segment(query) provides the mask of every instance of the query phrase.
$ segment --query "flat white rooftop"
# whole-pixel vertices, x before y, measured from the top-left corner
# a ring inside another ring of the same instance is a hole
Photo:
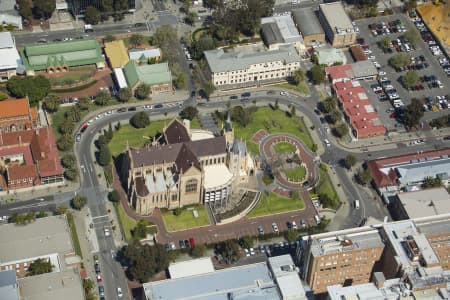
[[[428,189],[403,193],[399,193],[397,196],[403,207],[410,219],[442,214],[450,212],[450,195],[444,187],[440,187],[438,188]]]
[[[170,264],[169,271],[171,279],[182,278],[186,277],[214,272],[215,270],[210,257],[202,258],[191,260]]]
[[[233,177],[232,173],[229,170],[225,164],[219,164],[215,165],[210,165],[204,166],[205,177],[204,186],[206,191],[213,189],[222,187],[228,185],[231,181]]]
[[[213,133],[207,130],[199,129],[191,129],[191,140],[194,141],[203,140],[213,138],[215,137]]]

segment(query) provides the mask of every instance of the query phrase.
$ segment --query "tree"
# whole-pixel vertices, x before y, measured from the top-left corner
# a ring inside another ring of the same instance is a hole
[[[253,247],[254,243],[254,241],[252,237],[248,236],[244,236],[239,240],[239,244],[244,248],[249,248]]]
[[[190,250],[190,255],[195,258],[199,258],[204,256],[206,254],[207,248],[205,244],[198,244],[200,245],[195,245],[195,247]]]
[[[127,87],[128,88],[120,88],[118,92],[118,97],[119,101],[123,102],[127,102],[131,99],[132,95],[132,93],[131,89]]]
[[[306,77],[306,74],[303,68],[297,68],[299,69],[295,70],[292,76],[292,78],[295,84],[297,85],[302,82],[305,81]]]
[[[33,0],[34,10],[37,15],[41,17],[46,19],[50,18],[53,12],[55,11],[56,7],[56,1],[52,0]]]
[[[182,7],[181,5],[181,10],[182,10],[186,13],[188,13],[190,8],[192,5],[192,1],[190,0],[184,0]]]
[[[48,216],[48,214],[44,211],[40,211],[36,216],[36,218],[44,218]]]
[[[342,119],[342,114],[338,109],[334,109],[334,110],[330,112],[327,116],[328,121],[333,124],[337,123],[338,121]]]
[[[151,39],[153,43],[158,45],[161,49],[165,59],[169,61],[176,61],[177,56],[178,54],[177,49],[179,41],[178,38],[178,32],[176,28],[172,26],[168,25],[163,25],[157,29],[155,33]]]
[[[64,135],[64,134],[68,134],[68,135],[72,134],[74,128],[74,124],[72,120],[66,118],[59,126],[58,129],[60,133]]]
[[[345,165],[347,169],[351,169],[357,162],[357,158],[353,155],[352,154],[348,154],[344,160]]]
[[[418,30],[416,29],[408,29],[404,34],[404,36],[413,47],[415,47],[420,38],[420,35]]]
[[[76,181],[77,177],[78,177],[78,173],[77,169],[68,169],[64,171],[64,174],[65,178],[71,181]]]
[[[43,274],[52,272],[53,268],[50,259],[49,259],[40,258],[30,263],[26,276],[31,276]]]
[[[419,75],[416,71],[412,70],[409,70],[401,79],[402,83],[405,88],[408,89],[415,86],[419,81]]]
[[[199,38],[197,39],[199,40],[194,41],[191,48],[193,56],[196,59],[201,59],[203,56],[204,51],[215,49],[217,46],[216,40],[212,37],[209,35],[204,34]]]
[[[80,121],[81,119],[81,113],[78,107],[76,106],[72,106],[65,114],[66,119],[67,119],[75,123]]]
[[[144,220],[140,220],[133,229],[132,232],[133,238],[139,240],[146,238],[147,234],[149,233],[149,229],[147,228],[151,225],[150,224],[149,222]]]
[[[338,102],[337,98],[333,96],[329,96],[321,102],[321,107],[323,112],[325,113],[329,113],[336,109],[337,107],[337,102]]]
[[[7,83],[7,89],[14,97],[21,98],[28,96],[31,106],[37,106],[38,102],[48,95],[51,87],[50,82],[47,78],[41,75],[31,77],[22,77],[14,76],[9,79]]]
[[[76,106],[81,110],[84,111],[89,110],[91,104],[91,100],[88,97],[84,96],[79,99],[79,101]]]
[[[324,208],[332,208],[333,206],[333,201],[331,197],[328,194],[322,193],[318,195],[318,197],[320,202]]]
[[[389,64],[393,67],[397,69],[403,67],[407,65],[411,62],[411,60],[410,56],[404,53],[400,53],[393,55],[389,60]]]
[[[436,187],[439,187],[443,185],[442,181],[440,178],[436,177],[425,177],[421,186],[424,189]]]
[[[28,20],[30,20],[32,17],[32,10],[30,5],[30,1],[24,0],[18,0],[17,3],[19,7],[19,13],[23,19]]]
[[[57,146],[59,150],[64,151],[68,151],[73,145],[74,141],[71,135],[69,134],[65,134],[61,136],[61,137],[57,142]]]
[[[9,219],[10,224],[11,223],[14,223],[18,225],[26,225],[35,221],[36,217],[34,213],[30,212],[31,213],[23,214],[13,213]]]
[[[101,90],[97,95],[95,99],[95,104],[100,105],[98,106],[103,106],[108,104],[108,103],[111,99],[111,97],[108,91],[104,90]]]
[[[115,204],[118,204],[120,201],[120,195],[118,191],[116,190],[114,190],[110,192],[108,196],[109,200]]]
[[[424,114],[423,109],[423,105],[421,101],[419,99],[413,98],[412,100],[411,98],[411,103],[406,107],[405,118],[405,126],[410,129],[418,126],[420,122],[420,120],[423,116]]]
[[[142,245],[137,241],[133,241],[122,248],[121,253],[129,265],[128,271],[132,278],[141,282],[146,282],[155,274],[168,268],[169,262],[169,257],[167,252],[161,244],[156,244],[152,246],[148,245]]]
[[[72,199],[72,205],[75,209],[80,210],[87,204],[87,198],[83,196],[77,195]]]
[[[102,145],[99,150],[98,155],[98,161],[99,165],[104,166],[108,166],[111,161],[112,156],[110,151],[108,145]]]
[[[113,138],[114,134],[114,132],[112,128],[112,124],[110,122],[109,124],[107,132],[106,130],[104,135],[105,137],[108,144]]]
[[[250,122],[251,122],[252,118],[253,111],[252,111],[248,109],[244,109],[240,106],[235,106],[237,107],[233,107],[232,113],[231,115],[231,119],[236,122],[241,126],[245,128]]]
[[[57,112],[61,103],[61,102],[60,98],[54,95],[50,95],[46,97],[44,101],[44,109],[48,112],[52,113]]]
[[[349,129],[346,123],[341,123],[335,127],[334,130],[335,134],[339,137],[341,138],[345,136],[349,133]]]
[[[145,84],[140,84],[136,89],[135,94],[137,98],[142,100],[146,99],[149,95],[151,90],[150,86]]]
[[[188,84],[188,77],[185,73],[181,72],[180,73],[179,72],[173,82],[176,88],[179,89],[186,89]]]
[[[61,162],[63,167],[68,169],[72,169],[76,167],[76,158],[74,154],[70,153],[68,154],[66,154],[62,157]]]
[[[130,124],[136,128],[143,128],[147,127],[150,123],[150,119],[147,113],[143,112],[137,112],[130,120]]]
[[[209,82],[203,84],[202,89],[205,94],[206,98],[209,99],[210,95],[215,91],[215,87],[211,81],[207,81]]]
[[[109,34],[105,36],[103,40],[105,41],[103,42],[111,42],[116,40],[116,37],[113,35]]]
[[[99,135],[99,136],[95,142],[95,146],[99,149],[103,146],[108,144],[109,142],[107,137],[103,134],[101,135]]]
[[[100,13],[96,7],[92,6],[87,6],[85,12],[85,23],[95,25],[99,23],[101,19]]]
[[[216,253],[221,255],[227,263],[233,263],[239,260],[240,256],[239,245],[236,241],[237,240],[226,240],[226,241],[218,243],[215,248]]]
[[[361,169],[357,172],[356,177],[361,184],[366,185],[371,182],[372,178],[369,169]]]
[[[129,38],[129,42],[136,47],[144,43],[145,38],[144,37],[142,34],[134,34]]]
[[[57,207],[57,208],[55,212],[56,215],[64,215],[68,213],[68,208],[64,206],[61,206]]]
[[[198,116],[198,110],[197,108],[192,106],[187,106],[189,107],[185,107],[180,113],[180,117],[183,119],[187,119],[192,121],[194,118]]]
[[[389,48],[390,48],[392,40],[390,36],[385,36],[379,43],[380,47],[385,50]]]
[[[319,84],[325,81],[325,71],[324,66],[320,65],[315,65],[310,69],[311,79],[314,84]]]

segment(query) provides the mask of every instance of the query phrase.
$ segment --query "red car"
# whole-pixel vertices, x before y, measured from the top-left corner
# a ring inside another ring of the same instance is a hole
[[[100,274],[97,274],[97,281],[98,283],[102,283],[102,279]]]

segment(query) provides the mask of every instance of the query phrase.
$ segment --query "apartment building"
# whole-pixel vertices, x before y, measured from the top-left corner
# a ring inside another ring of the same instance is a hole
[[[301,59],[295,48],[291,45],[281,46],[276,49],[268,50],[261,44],[259,45],[251,45],[238,47],[231,49],[217,49],[204,52],[209,69],[209,75],[214,85],[219,88],[234,87],[251,86],[284,80],[293,74],[293,72],[299,68]]]
[[[319,19],[325,32],[327,38],[330,43],[334,47],[346,47],[351,45],[355,43],[356,39],[356,34],[354,30],[353,26],[349,17],[345,11],[343,6],[341,2],[333,2],[329,3],[319,4]]]
[[[322,294],[327,292],[327,286],[340,284],[345,285],[368,283],[370,279],[375,266],[379,262],[385,247],[378,230],[366,227],[313,235],[304,241],[307,243],[302,272],[303,277],[315,294]]]

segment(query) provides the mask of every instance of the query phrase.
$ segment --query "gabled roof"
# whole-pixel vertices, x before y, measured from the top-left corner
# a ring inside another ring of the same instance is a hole
[[[320,23],[313,8],[311,7],[304,7],[304,8],[292,10],[293,17],[300,32],[304,37],[309,35],[324,34],[324,32]]]
[[[18,165],[20,166],[15,166],[7,168],[7,176],[8,180],[15,180],[22,179],[33,178],[33,180],[37,179],[38,175],[38,171],[37,170],[36,165]]]
[[[168,144],[172,144],[184,142],[187,142],[191,140],[187,128],[177,119],[175,119],[165,128],[164,133],[165,139]]]
[[[186,172],[189,168],[194,167],[200,170],[200,164],[196,156],[188,146],[184,143],[183,143],[179,153],[175,162],[176,165],[178,169],[182,172]]]
[[[130,59],[135,60],[140,60],[142,56],[145,58],[159,57],[161,56],[161,52],[159,48],[154,48],[152,49],[132,49],[128,50],[128,52]]]
[[[161,84],[168,84],[172,82],[172,77],[167,63],[151,64],[147,64],[137,65],[134,60],[130,60],[124,69],[124,73],[129,86],[134,87],[138,82],[146,84],[151,86]]]
[[[118,41],[114,41],[106,43],[105,44],[105,52],[107,56],[112,67],[113,68],[120,68],[125,66],[129,61],[127,50],[123,42],[123,40],[116,40]]]

